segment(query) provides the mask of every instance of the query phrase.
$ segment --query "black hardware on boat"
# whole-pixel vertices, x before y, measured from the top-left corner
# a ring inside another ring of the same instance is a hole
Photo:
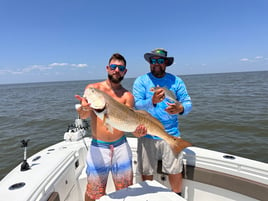
[[[10,186],[9,189],[10,190],[14,190],[19,189],[25,186],[25,183],[23,182],[18,182],[20,183],[16,183]]]
[[[89,125],[87,121],[83,119],[76,119],[74,124],[72,124],[68,125],[67,131],[66,132],[72,131],[70,132],[75,132],[79,129],[89,130],[87,129],[89,129]]]
[[[235,159],[235,157],[230,155],[224,155],[223,158],[228,159]]]
[[[24,157],[23,161],[21,165],[21,171],[25,171],[30,169],[30,167],[28,163],[27,162],[27,148],[29,140],[30,139],[26,140],[23,139],[21,142],[23,144],[20,146],[24,148]]]

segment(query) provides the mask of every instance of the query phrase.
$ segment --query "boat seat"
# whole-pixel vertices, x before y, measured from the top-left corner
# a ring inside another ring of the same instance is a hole
[[[58,192],[55,192],[51,193],[51,194],[48,200],[46,201],[60,201],[59,194]]]

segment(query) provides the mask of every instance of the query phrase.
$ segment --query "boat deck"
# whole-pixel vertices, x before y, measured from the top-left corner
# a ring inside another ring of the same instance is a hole
[[[142,200],[151,201],[149,200],[156,201],[161,201],[165,200],[174,201],[186,201],[185,199],[170,190],[169,189],[158,182],[154,180],[152,181],[148,181],[140,182],[129,187],[109,194],[104,196],[99,199],[99,201],[135,201]]]

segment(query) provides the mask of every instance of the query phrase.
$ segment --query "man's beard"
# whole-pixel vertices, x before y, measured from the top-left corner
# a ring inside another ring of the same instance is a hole
[[[165,70],[162,70],[161,68],[157,70],[152,69],[151,72],[154,76],[160,78],[164,76],[165,74]]]
[[[113,83],[117,84],[121,82],[124,78],[124,76],[118,78],[114,78],[113,75],[108,74],[108,79]]]

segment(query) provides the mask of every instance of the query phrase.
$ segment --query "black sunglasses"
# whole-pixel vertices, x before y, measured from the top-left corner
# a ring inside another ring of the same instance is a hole
[[[126,66],[114,64],[110,64],[109,66],[111,70],[115,70],[118,66],[119,71],[123,72],[126,68]]]

